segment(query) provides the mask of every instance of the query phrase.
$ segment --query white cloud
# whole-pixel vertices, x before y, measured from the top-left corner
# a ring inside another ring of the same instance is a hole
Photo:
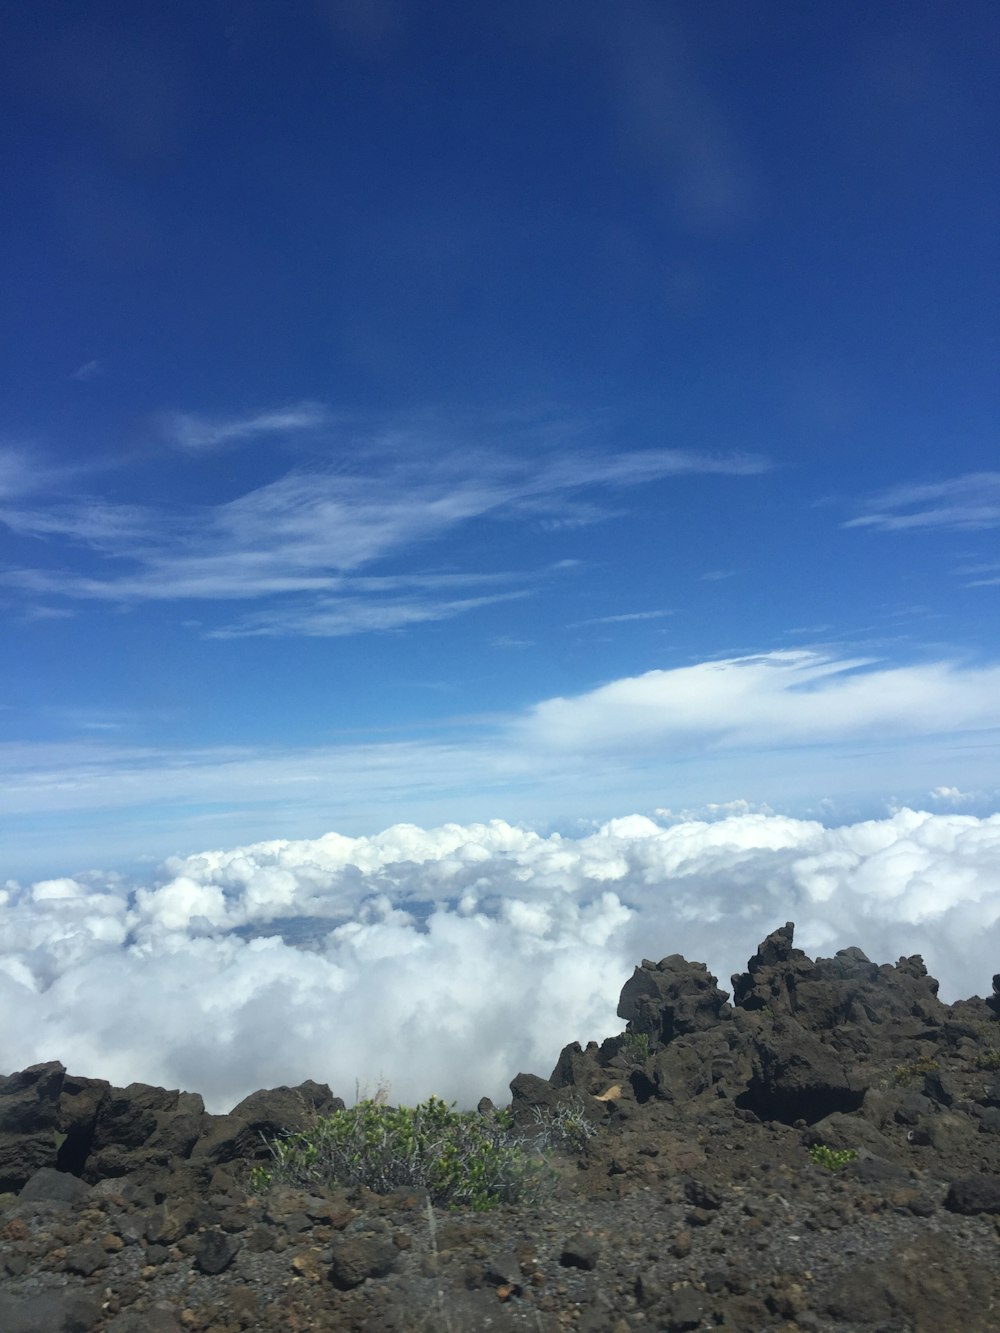
[[[550,699],[535,705],[519,726],[525,744],[556,750],[621,752],[671,749],[678,753],[705,748],[818,744],[874,735],[900,736],[1000,727],[1000,666],[966,667],[946,662],[880,667],[865,659],[835,659],[804,649],[728,659],[619,679],[575,697]]]
[[[864,512],[843,524],[847,528],[869,527],[884,531],[938,528],[965,530],[985,529],[1000,525],[1000,472],[980,472],[966,474],[936,483],[903,485],[889,489],[866,503]]]
[[[10,499],[35,489],[47,480],[44,471],[25,450],[0,444],[0,499]],[[5,521],[1,513],[0,521]]]
[[[174,444],[189,450],[206,450],[264,435],[293,433],[318,428],[328,421],[329,415],[324,405],[313,402],[302,402],[293,405],[233,418],[208,418],[197,414],[183,413],[171,413],[162,417],[160,423],[162,434]]]
[[[891,818],[828,829],[821,823],[746,811],[709,822],[687,819],[668,827],[638,814],[620,818],[581,838],[542,835],[501,822],[431,828],[398,824],[373,837],[277,840],[171,859],[153,882],[130,894],[119,879],[98,874],[22,887],[9,882],[0,963],[0,1067],[5,1071],[47,1058],[70,1060],[74,1070],[123,1082],[139,1079],[203,1091],[216,1110],[226,1109],[253,1088],[314,1077],[350,1098],[356,1082],[389,1078],[394,1096],[410,1101],[433,1092],[471,1104],[485,1093],[499,1100],[520,1068],[547,1074],[564,1042],[617,1032],[617,995],[638,959],[678,952],[707,963],[725,985],[766,933],[789,918],[797,923],[796,941],[810,953],[858,945],[879,962],[922,951],[947,1000],[988,989],[1000,947],[1000,815],[986,819],[902,810]]]
[[[568,628],[574,628],[592,625],[638,622],[659,619],[673,615],[674,611],[663,609],[614,614],[601,617],[592,618],[572,623]]]
[[[80,365],[71,375],[70,378],[76,381],[83,382],[87,382],[99,377],[105,372],[102,363],[96,359],[92,359]]]
[[[308,637],[342,637],[361,633],[397,630],[416,624],[445,620],[487,606],[528,596],[528,589],[471,598],[440,600],[413,599],[407,600],[319,599],[304,608],[282,608],[243,619],[229,626],[207,632],[207,637],[219,638],[282,636],[291,634]]]
[[[965,793],[955,786],[937,786],[929,794],[932,800],[953,805],[968,804],[977,799],[975,793]]]

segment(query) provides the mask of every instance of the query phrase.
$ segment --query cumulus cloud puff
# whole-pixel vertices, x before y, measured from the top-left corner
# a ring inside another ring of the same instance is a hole
[[[639,958],[679,952],[707,963],[725,985],[763,936],[788,918],[797,922],[797,942],[813,954],[858,944],[879,962],[922,951],[947,1000],[985,990],[1000,964],[1000,818],[898,811],[893,817],[835,828],[745,808],[713,821],[628,815],[579,838],[540,834],[499,821],[425,829],[398,824],[373,837],[270,841],[170,860],[143,886],[98,873],[0,889],[0,1069],[58,1057],[77,1070],[124,1083],[136,1079],[200,1090],[218,1111],[257,1087],[317,1077],[350,1099],[357,1085],[388,1079],[395,1098],[409,1102],[434,1092],[470,1105],[484,1093],[502,1101],[510,1078],[522,1068],[547,1074],[566,1041],[603,1037],[622,1029],[615,1012],[619,990]]]

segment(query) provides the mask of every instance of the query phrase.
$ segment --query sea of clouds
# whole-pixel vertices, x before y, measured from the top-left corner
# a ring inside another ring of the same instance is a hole
[[[921,952],[947,1000],[989,992],[1000,965],[1000,818],[900,810],[888,818],[835,827],[737,806],[715,818],[628,815],[581,837],[540,834],[499,821],[424,829],[404,823],[369,837],[264,842],[168,860],[145,885],[101,872],[22,885],[10,880],[0,892],[0,1073],[58,1058],[74,1071],[124,1084],[136,1080],[203,1092],[210,1110],[222,1111],[256,1088],[316,1078],[349,1100],[385,1081],[396,1101],[412,1102],[433,1093],[469,1106],[484,1094],[504,1102],[510,1078],[522,1070],[548,1075],[562,1046],[622,1031],[616,1012],[619,991],[638,961],[678,953],[707,963],[725,989],[764,936],[788,919],[796,923],[796,943],[813,956],[858,944],[878,963]]]

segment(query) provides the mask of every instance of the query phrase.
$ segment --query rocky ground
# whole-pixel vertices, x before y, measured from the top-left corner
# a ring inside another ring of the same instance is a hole
[[[960,1331],[1000,1330],[1000,994],[944,1006],[919,957],[876,966],[854,949],[814,962],[795,949],[791,924],[769,936],[734,985],[732,1004],[703,966],[676,956],[639,965],[621,993],[622,1035],[564,1050],[549,1080],[521,1073],[512,1081],[512,1110],[528,1130],[544,1110],[581,1105],[595,1131],[579,1154],[559,1156],[552,1187],[540,1204],[476,1213],[433,1209],[419,1193],[274,1186],[262,1195],[247,1192],[247,1162],[262,1152],[261,1136],[302,1128],[340,1104],[323,1084],[257,1092],[226,1116],[207,1116],[198,1095],[135,1085],[122,1090],[47,1063],[0,1079],[0,1314],[1,1333],[237,1333],[241,1330],[393,1330],[650,1330]],[[815,1145],[857,1154],[840,1167],[814,1160]]]

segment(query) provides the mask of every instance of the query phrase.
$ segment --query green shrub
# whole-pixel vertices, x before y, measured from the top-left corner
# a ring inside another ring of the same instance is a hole
[[[989,1047],[977,1054],[976,1063],[977,1069],[985,1071],[992,1071],[1000,1069],[1000,1050],[993,1047]]]
[[[810,1150],[810,1156],[815,1164],[831,1171],[839,1170],[858,1157],[857,1150],[849,1149],[835,1150],[824,1144],[816,1143]]]
[[[650,1055],[651,1043],[649,1034],[644,1032],[637,1032],[629,1030],[625,1033],[623,1038],[622,1053],[630,1064],[644,1064]]]
[[[924,1055],[918,1058],[909,1064],[896,1066],[893,1072],[893,1081],[897,1084],[907,1084],[915,1079],[938,1071],[940,1063],[932,1057]]]
[[[381,1194],[402,1187],[426,1189],[433,1204],[484,1210],[504,1202],[536,1202],[554,1175],[543,1154],[550,1148],[579,1149],[593,1131],[580,1110],[567,1108],[547,1116],[536,1112],[537,1131],[531,1138],[517,1132],[511,1112],[460,1112],[434,1096],[417,1106],[394,1108],[369,1099],[320,1119],[310,1129],[268,1142],[273,1161],[270,1166],[256,1165],[250,1172],[250,1187],[261,1192],[275,1182],[306,1186],[317,1184],[362,1185]]]

